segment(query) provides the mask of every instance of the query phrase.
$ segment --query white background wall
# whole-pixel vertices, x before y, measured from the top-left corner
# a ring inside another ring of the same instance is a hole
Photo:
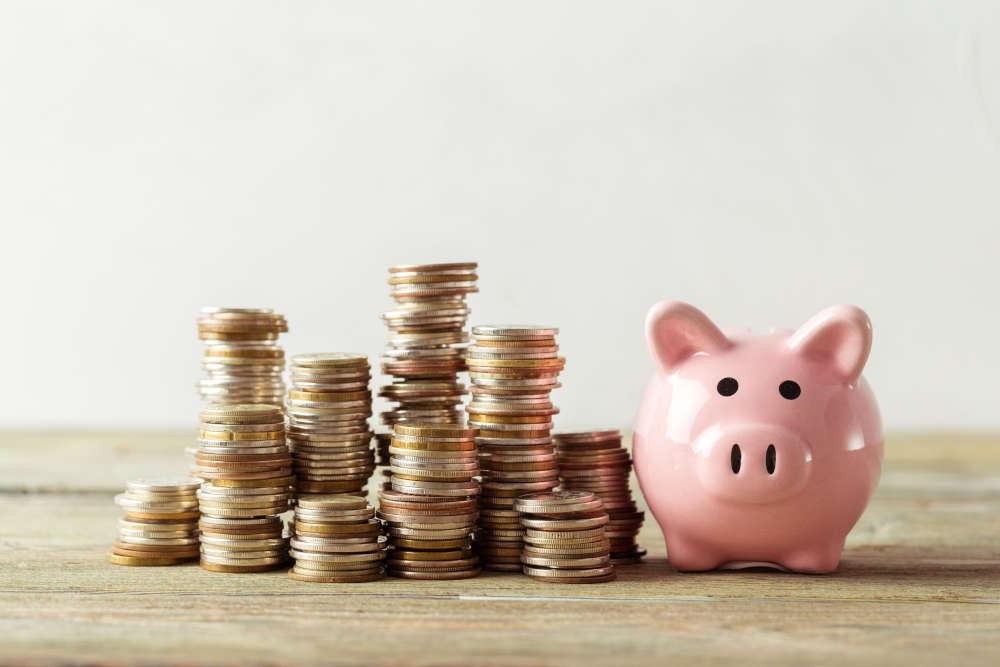
[[[0,427],[190,427],[195,419],[199,355],[194,319],[202,304],[268,305],[287,315],[292,331],[283,339],[288,352],[355,350],[377,355],[386,335],[378,316],[389,306],[384,270],[391,263],[473,259],[481,262],[481,293],[472,297],[473,323],[525,321],[558,325],[568,365],[555,401],[564,408],[557,426],[629,425],[650,367],[642,336],[643,313],[660,297],[689,299],[726,326],[794,326],[828,303],[853,301],[870,311],[877,335],[869,371],[889,428],[994,428],[1000,426],[997,271],[1000,201],[1000,10],[995,2],[468,2],[401,3],[313,2],[28,2],[0,4],[0,222],[4,229],[0,282],[4,300]]]

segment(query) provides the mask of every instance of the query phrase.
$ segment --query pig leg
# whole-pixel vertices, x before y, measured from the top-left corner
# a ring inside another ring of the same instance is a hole
[[[719,551],[708,545],[698,542],[685,535],[679,535],[673,532],[666,540],[668,560],[673,567],[680,571],[703,571],[716,569],[727,560]]]
[[[844,540],[842,539],[835,542],[809,546],[790,553],[780,561],[783,566],[795,572],[819,574],[833,572],[838,566],[843,548]]]

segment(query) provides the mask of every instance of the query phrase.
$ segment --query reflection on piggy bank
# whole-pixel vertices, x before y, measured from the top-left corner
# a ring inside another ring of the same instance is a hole
[[[665,537],[669,561],[676,569],[691,571],[762,564],[799,572],[823,573],[837,569],[846,536],[861,515],[879,480],[883,450],[882,423],[873,393],[861,375],[873,341],[869,317],[857,307],[844,305],[823,309],[795,332],[777,331],[762,335],[721,331],[704,313],[685,303],[668,301],[653,306],[646,319],[646,337],[657,368],[643,397],[634,431],[633,458],[642,492]]]

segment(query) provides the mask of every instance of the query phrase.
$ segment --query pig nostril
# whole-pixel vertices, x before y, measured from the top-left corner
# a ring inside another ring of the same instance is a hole
[[[741,452],[740,448],[738,444],[733,444],[731,451],[731,468],[734,474],[738,474],[741,466]]]
[[[774,474],[776,466],[776,449],[773,444],[769,444],[765,456],[765,464],[768,474]]]

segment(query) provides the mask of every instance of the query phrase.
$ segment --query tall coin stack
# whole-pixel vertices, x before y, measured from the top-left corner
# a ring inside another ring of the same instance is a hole
[[[382,387],[379,395],[397,404],[381,414],[381,421],[390,431],[376,435],[379,445],[380,461],[384,466],[392,428],[396,423],[458,424],[463,422],[462,404],[467,388],[458,380],[458,374],[465,370],[464,349],[468,339],[465,327],[469,310],[465,300],[467,294],[477,291],[476,262],[417,265],[402,265],[389,268],[390,295],[397,302],[393,309],[382,315],[390,333],[382,362],[382,372],[393,377],[391,383]]]
[[[379,516],[387,526],[390,550],[387,561],[390,575],[403,578],[444,580],[469,578],[482,572],[472,548],[472,539],[478,517],[476,498],[479,492],[475,431],[456,425],[426,425],[396,424],[390,447],[391,489],[383,489],[380,494]]]
[[[291,542],[291,554],[297,561],[288,576],[295,580],[328,583],[352,583],[373,581],[384,577],[384,550],[379,523],[375,518],[375,510],[363,497],[347,495],[314,495],[298,498]]]
[[[366,485],[375,467],[374,452],[371,447],[372,434],[369,423],[371,415],[370,368],[366,355],[345,353],[298,354],[291,359],[291,386],[286,404],[287,426],[287,439],[293,457],[298,495],[341,493],[364,495]]]
[[[612,560],[619,565],[639,562],[646,552],[637,543],[637,536],[644,521],[644,513],[638,509],[632,497],[629,482],[632,463],[628,453],[622,446],[622,435],[617,429],[609,430],[554,434],[559,460],[561,490],[590,491],[600,497],[610,517],[610,521],[606,527],[606,534],[610,541]]]
[[[198,501],[195,494],[201,482],[188,478],[176,479],[140,479],[128,481],[125,492],[117,496],[114,501],[126,511],[125,517],[120,519],[118,540],[107,560],[112,564],[132,566],[155,566],[180,564],[198,559]]]
[[[558,485],[557,457],[551,437],[552,417],[559,410],[551,403],[550,392],[559,386],[558,377],[566,361],[559,357],[555,337],[559,329],[548,327],[510,325],[506,326],[478,326],[473,328],[474,344],[468,348],[466,359],[472,384],[472,400],[467,407],[469,426],[480,430],[477,437],[482,475],[482,493],[480,497],[480,518],[475,544],[486,569],[520,572],[523,530],[513,504],[516,497],[527,493],[549,491]]]
[[[279,568],[288,561],[287,541],[283,536],[283,523],[279,515],[289,509],[290,486],[294,481],[281,408],[273,404],[212,405],[202,410],[200,431],[193,475],[205,480],[198,492],[199,507],[201,511],[201,566],[208,570],[224,572],[258,572]]]
[[[284,386],[282,378],[284,367],[284,353],[277,343],[279,335],[288,330],[285,317],[265,308],[238,308],[204,307],[198,319],[199,338],[205,343],[202,365],[205,375],[197,386],[204,403],[257,403],[281,405],[284,398]]]
[[[599,497],[592,493],[578,490],[523,495],[516,500],[515,507],[521,514],[521,522],[525,530],[525,547],[522,556],[523,572],[535,579],[560,583],[596,583],[610,581],[616,577],[610,554],[610,544],[605,534],[605,527],[610,520]]]

